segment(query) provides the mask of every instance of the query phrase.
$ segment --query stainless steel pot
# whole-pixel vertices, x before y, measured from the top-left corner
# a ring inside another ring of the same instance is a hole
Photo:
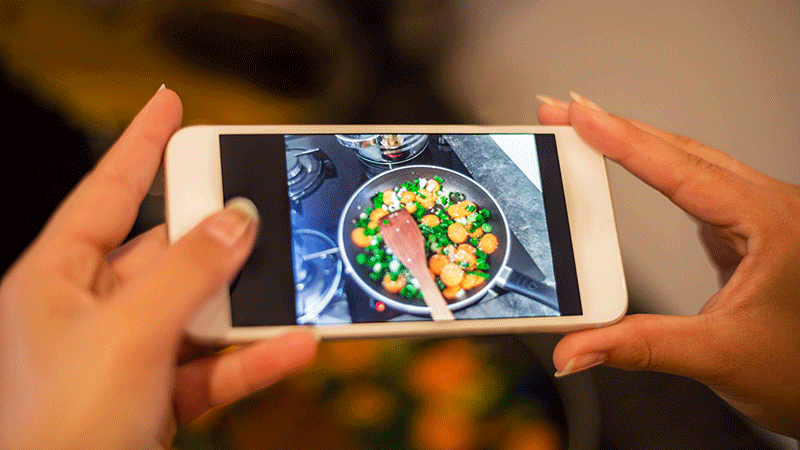
[[[351,135],[337,134],[336,139],[342,146],[356,151],[359,157],[373,163],[388,165],[409,161],[421,153],[426,147],[428,140],[428,134],[361,134]]]

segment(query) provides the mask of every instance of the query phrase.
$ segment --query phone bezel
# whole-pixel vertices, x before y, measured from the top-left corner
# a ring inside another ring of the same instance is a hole
[[[223,207],[223,191],[219,151],[219,134],[341,134],[390,133],[457,134],[550,133],[555,136],[575,261],[583,314],[571,316],[462,320],[443,323],[430,321],[365,323],[316,327],[321,338],[325,339],[520,333],[525,332],[563,332],[608,325],[621,319],[626,312],[628,300],[604,157],[586,144],[569,126],[507,126],[311,125],[229,126],[198,125],[184,128],[175,133],[168,144],[165,156],[166,212],[169,240],[174,242],[205,218]],[[203,342],[247,342],[277,335],[300,326],[232,327],[227,286],[207,301],[187,324],[186,331],[191,338]],[[528,175],[524,161],[514,161]]]

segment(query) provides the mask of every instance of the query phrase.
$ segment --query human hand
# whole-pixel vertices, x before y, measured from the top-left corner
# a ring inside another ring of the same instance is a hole
[[[169,445],[178,424],[194,419],[213,406],[229,403],[277,380],[312,360],[316,347],[315,337],[307,332],[296,332],[221,354],[206,354],[182,341],[182,328],[195,309],[229,281],[248,257],[256,237],[257,221],[253,212],[241,202],[209,217],[171,246],[162,224],[118,248],[134,223],[140,205],[158,169],[167,140],[180,125],[183,110],[176,93],[162,88],[147,104],[105,156],[64,201],[38,237],[6,273],[0,285],[0,343],[0,448],[150,448]]]
[[[668,197],[675,204],[700,221],[701,235],[712,259],[719,269],[723,286],[694,316],[630,315],[618,323],[605,328],[575,332],[564,337],[554,349],[553,361],[561,376],[601,364],[631,370],[653,370],[690,377],[706,384],[735,408],[764,427],[794,437],[800,437],[800,238],[800,187],[777,181],[721,152],[684,137],[673,135],[644,124],[607,114],[595,104],[572,93],[575,100],[570,104],[542,96],[538,114],[540,123],[552,125],[571,125],[586,142]]]

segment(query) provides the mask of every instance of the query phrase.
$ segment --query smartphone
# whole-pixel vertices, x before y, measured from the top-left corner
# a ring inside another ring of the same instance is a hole
[[[262,218],[254,250],[234,281],[205,304],[187,326],[187,334],[198,341],[227,343],[249,341],[277,335],[294,327],[315,327],[323,339],[492,334],[523,332],[562,332],[611,324],[624,316],[628,300],[603,155],[588,147],[570,127],[536,126],[308,126],[193,126],[179,130],[169,142],[165,155],[166,213],[170,241],[175,241],[232,197],[248,197],[257,207]],[[422,237],[428,273],[446,299],[450,320],[434,320],[419,282],[381,238],[380,223],[400,208],[408,211]]]

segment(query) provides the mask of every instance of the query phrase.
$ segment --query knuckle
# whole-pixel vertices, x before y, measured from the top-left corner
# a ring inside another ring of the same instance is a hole
[[[675,135],[675,140],[679,147],[683,148],[685,150],[689,150],[698,148],[702,146],[702,144],[694,139],[683,135]]]
[[[686,165],[695,171],[702,173],[707,172],[716,173],[720,168],[711,162],[692,153],[687,153],[684,154]]]
[[[653,348],[648,337],[648,330],[652,328],[654,324],[654,318],[647,315],[631,315],[626,318],[629,326],[629,339],[627,344],[621,348],[619,354],[612,358],[617,360],[630,370],[649,370],[653,368]]]
[[[653,360],[652,349],[648,340],[643,337],[637,337],[632,343],[631,359],[629,363],[632,369],[637,370],[647,370],[651,369]]]
[[[689,153],[683,153],[676,163],[673,172],[677,174],[672,181],[664,187],[664,194],[671,199],[679,198],[685,195],[692,196],[696,194],[695,190],[699,183],[705,184],[718,182],[722,176],[722,169],[714,164],[696,155]]]
[[[99,188],[97,192],[104,193],[110,198],[114,199],[112,204],[127,204],[124,202],[134,202],[139,203],[141,198],[144,198],[148,189],[138,185],[130,179],[130,175],[126,173],[121,173],[113,168],[108,168],[105,170],[100,170],[96,167],[91,173],[92,178]]]

